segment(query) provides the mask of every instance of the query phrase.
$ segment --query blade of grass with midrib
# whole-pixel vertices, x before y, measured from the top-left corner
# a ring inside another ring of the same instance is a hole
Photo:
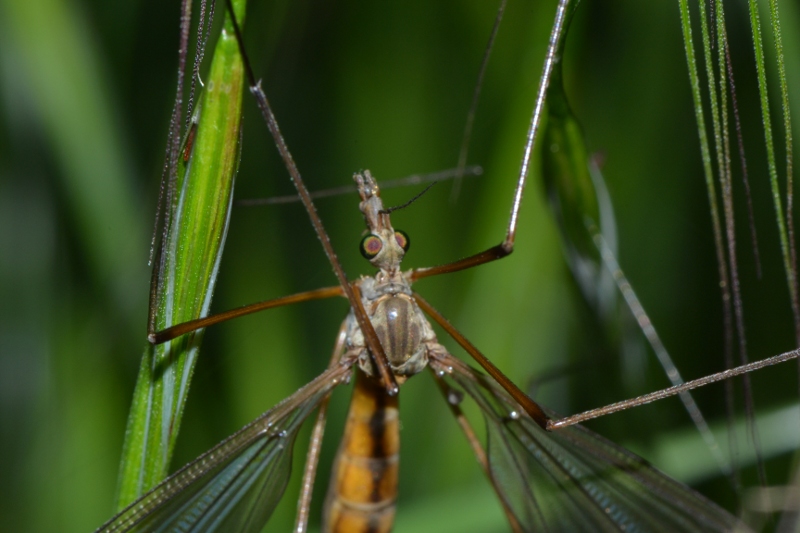
[[[155,323],[156,330],[207,314],[210,304],[228,225],[234,180],[238,165],[243,74],[238,50],[226,16],[225,27],[217,43],[196,118],[197,130],[191,155],[185,162],[182,153],[178,160],[174,205],[167,206],[169,226],[165,232],[161,268],[156,260],[155,268],[160,268]],[[122,508],[155,485],[166,476],[173,451],[202,335],[200,330],[158,346],[146,345],[143,356],[128,423],[121,466],[117,507]],[[243,18],[245,2],[240,0],[235,3],[239,17]]]

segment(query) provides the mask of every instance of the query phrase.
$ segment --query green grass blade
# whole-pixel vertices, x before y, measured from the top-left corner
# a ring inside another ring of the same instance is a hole
[[[770,0],[770,17],[773,35],[781,96],[785,142],[786,172],[786,197],[787,227],[789,246],[789,265],[788,280],[790,284],[794,314],[796,339],[800,346],[800,304],[797,300],[797,265],[795,237],[793,217],[793,142],[789,95],[779,11],[777,1]]]
[[[561,62],[554,69],[547,96],[548,110],[542,157],[544,179],[550,206],[555,216],[572,274],[598,321],[602,324],[605,337],[625,359],[625,350],[634,351],[633,357],[641,358],[643,354],[629,346],[637,346],[641,339],[636,327],[628,327],[624,319],[632,316],[672,384],[681,385],[684,381],[629,281],[619,265],[617,258],[615,215],[602,174],[589,157],[581,125],[571,109],[564,89]],[[729,463],[724,459],[703,415],[689,392],[679,396],[687,412],[704,440],[720,471],[730,472]],[[622,296],[631,314],[620,314],[617,304],[617,289]],[[558,56],[564,57],[565,38],[561,40]],[[715,131],[720,128],[715,117]]]
[[[181,160],[178,165],[177,202],[172,208],[171,224],[164,247],[165,258],[157,304],[156,328],[159,329],[207,314],[211,300],[228,224],[235,175],[238,167],[241,106],[243,83],[243,69],[236,42],[231,31],[222,33],[216,45],[210,70],[197,114],[197,132],[193,151],[186,164]],[[139,373],[124,446],[117,506],[121,508],[166,477],[202,336],[201,330],[158,346],[146,345]],[[236,8],[243,14],[244,1],[240,1]]]
[[[727,86],[725,82],[726,78],[721,75],[718,88],[713,66],[714,62],[712,58],[711,40],[705,3],[698,3],[702,43],[711,112],[711,119],[713,131],[718,172],[722,189],[725,190],[730,188],[730,176],[729,172],[730,160],[728,156],[727,139],[723,141],[726,130],[721,126],[728,111],[725,107]],[[723,199],[726,221],[733,215],[728,211],[730,204],[724,195]],[[719,57],[720,65],[724,64],[724,57]],[[724,12],[720,11],[718,17],[723,18]],[[732,257],[731,265],[735,266],[735,259]],[[718,48],[717,51],[720,55],[724,52]],[[719,98],[717,93],[719,89]]]
[[[615,296],[597,249],[586,226],[601,227],[601,215],[598,197],[590,172],[589,159],[580,125],[570,109],[563,87],[561,67],[560,62],[554,69],[547,96],[547,122],[545,127],[542,156],[544,181],[550,206],[555,216],[573,275],[586,299],[598,314],[614,307]],[[608,235],[607,240],[614,241],[615,237]],[[611,214],[611,224],[613,227],[613,214]]]
[[[766,149],[770,183],[778,228],[784,265],[792,308],[796,325],[800,311],[800,303],[798,299],[796,276],[792,260],[786,220],[781,202],[781,197],[771,123],[771,114],[769,106],[769,99],[760,19],[757,2],[753,0],[749,0],[750,18],[756,62],[758,82]],[[780,41],[779,33],[776,37],[776,46]],[[785,114],[788,121],[788,107],[785,107]],[[787,141],[791,139],[791,134],[789,130]],[[800,335],[800,331],[796,331],[796,336]],[[774,12],[777,16],[777,7]],[[788,155],[792,155],[789,150]]]
[[[542,153],[543,178],[550,206],[554,213],[572,272],[585,297],[597,310],[612,307],[615,297],[608,284],[601,281],[606,277],[600,256],[586,227],[600,227],[602,217],[600,201],[590,170],[589,158],[583,136],[581,125],[571,110],[564,88],[562,62],[558,61],[554,66],[547,94],[547,110]],[[566,39],[572,17],[578,3],[572,5],[564,24],[564,30],[560,38],[557,55],[563,58]],[[610,233],[615,234],[613,212],[607,211],[611,217],[602,221],[609,224]],[[616,242],[616,237],[609,234],[608,240]]]
[[[714,239],[714,246],[719,272],[720,284],[723,302],[730,302],[728,275],[724,252],[722,230],[716,192],[714,187],[713,174],[710,150],[707,136],[700,84],[691,29],[691,22],[688,4],[687,0],[680,0],[680,6],[681,22],[685,51],[689,73],[691,90],[700,145],[704,176],[709,202]],[[730,324],[730,308],[727,304],[724,308],[726,315],[726,324]],[[730,332],[725,334],[730,336]]]

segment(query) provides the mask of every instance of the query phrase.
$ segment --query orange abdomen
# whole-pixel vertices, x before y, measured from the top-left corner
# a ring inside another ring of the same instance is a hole
[[[379,382],[357,370],[356,381],[342,441],[336,458],[325,504],[323,527],[325,532],[358,533],[388,532],[392,529],[397,492],[399,453],[399,417],[397,396],[389,396]]]

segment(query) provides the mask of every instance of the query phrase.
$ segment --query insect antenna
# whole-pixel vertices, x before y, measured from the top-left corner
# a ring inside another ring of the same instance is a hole
[[[390,214],[395,211],[401,210],[409,206],[413,203],[420,198],[434,186],[438,182],[432,182],[424,189],[409,200],[401,205],[395,206],[381,210],[380,213],[385,214]]]

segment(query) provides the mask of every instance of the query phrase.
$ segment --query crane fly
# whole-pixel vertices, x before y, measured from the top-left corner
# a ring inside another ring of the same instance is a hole
[[[741,525],[736,518],[695,492],[664,475],[638,457],[578,425],[548,432],[556,416],[527,397],[425,300],[410,288],[420,278],[466,269],[507,256],[513,251],[517,218],[529,162],[567,2],[561,1],[525,148],[522,170],[513,196],[511,221],[504,242],[476,255],[444,266],[401,271],[400,262],[409,248],[410,236],[394,229],[381,200],[378,185],[368,170],[355,175],[368,232],[361,242],[361,252],[379,272],[374,276],[348,280],[337,260],[259,83],[248,69],[251,88],[340,281],[340,286],[314,290],[175,326],[152,336],[159,343],[226,319],[287,303],[345,295],[351,308],[340,329],[329,368],[291,396],[162,482],[99,529],[103,531],[259,531],[272,513],[288,482],[292,448],[302,423],[318,408],[320,412],[309,452],[304,487],[313,484],[328,397],[337,386],[355,381],[353,398],[325,504],[323,528],[327,531],[389,531],[394,518],[399,460],[398,387],[409,378],[430,367],[489,479],[514,531],[564,530],[729,531]],[[456,340],[490,375],[483,375],[452,356],[437,338],[426,314]],[[459,409],[464,394],[477,404],[487,423],[487,444],[482,446]],[[311,493],[304,490],[299,506],[297,530],[305,530]],[[236,37],[245,56],[238,28]]]
[[[690,489],[668,478],[634,455],[579,426],[550,433],[544,429],[548,416],[535,404],[524,409],[495,379],[482,375],[455,358],[438,341],[421,307],[447,327],[451,328],[431,306],[409,288],[415,271],[402,272],[398,266],[410,243],[408,235],[394,229],[380,199],[377,183],[368,171],[355,175],[362,200],[360,206],[370,232],[361,241],[361,251],[379,271],[374,277],[362,277],[352,284],[383,348],[397,384],[430,366],[440,380],[452,382],[443,386],[452,407],[457,410],[461,399],[456,386],[476,401],[487,420],[489,457],[478,453],[507,512],[513,529],[520,531],[557,530],[588,530],[597,527],[698,531],[731,530],[737,523],[734,517]],[[322,403],[336,386],[348,382],[355,373],[353,398],[325,505],[325,531],[391,531],[395,507],[399,460],[398,396],[385,388],[352,308],[343,324],[330,369],[286,400],[182,469],[102,527],[101,531],[161,531],[182,530],[259,531],[285,488],[292,445],[302,422]],[[475,350],[463,338],[455,337],[470,350]]]

